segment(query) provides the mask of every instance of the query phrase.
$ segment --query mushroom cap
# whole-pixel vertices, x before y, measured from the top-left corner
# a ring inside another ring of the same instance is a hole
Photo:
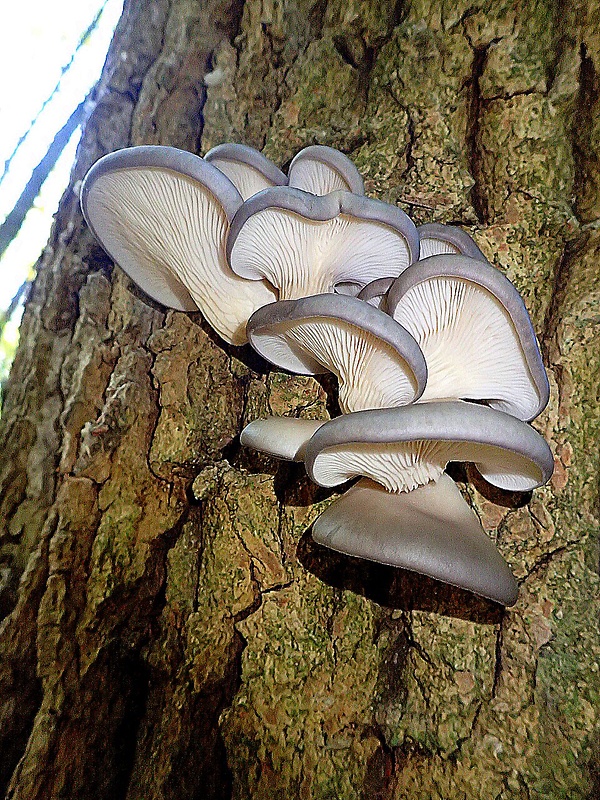
[[[336,190],[344,190],[359,195],[364,195],[364,186],[362,177],[353,163],[345,154],[333,148],[319,145],[313,145],[303,149],[293,159],[288,170],[290,186],[317,195],[324,195]]]
[[[246,425],[240,436],[241,444],[280,459],[291,461],[303,461],[305,445],[323,423],[322,421],[284,417],[267,417],[269,418],[256,420]]]
[[[214,147],[204,156],[204,160],[212,164],[227,176],[237,189],[244,201],[245,200],[262,190],[270,187],[287,184],[288,178],[276,165],[257,150],[247,145],[228,143],[224,143]]]
[[[317,196],[290,187],[274,187],[253,196],[240,207],[233,220],[227,242],[227,254],[233,271],[242,277],[252,280],[265,279],[279,291],[280,299],[290,299],[333,291],[338,283],[352,283],[360,287],[379,277],[399,275],[418,256],[418,236],[414,224],[401,209],[379,201],[342,191],[335,191],[323,196]]]
[[[114,261],[152,298],[165,305],[183,311],[200,309],[213,328],[227,341],[238,345],[245,341],[245,323],[255,309],[275,299],[275,294],[265,283],[244,281],[232,272],[226,261],[225,242],[230,220],[243,201],[230,180],[215,167],[197,156],[171,147],[142,146],[124,149],[104,156],[88,172],[82,184],[81,203],[84,216],[91,230]]]
[[[386,296],[391,286],[394,282],[395,278],[391,277],[377,279],[364,286],[357,296],[358,298],[383,311],[387,311],[387,303]]]
[[[325,294],[287,301],[280,301],[261,308],[249,320],[247,330],[249,341],[258,353],[275,365],[295,373],[314,374],[331,371],[338,377],[340,406],[345,411],[402,404],[414,401],[423,393],[427,378],[427,368],[422,354],[413,338],[389,316],[356,298],[334,294]]]
[[[338,485],[356,476],[369,477],[394,492],[409,491],[432,480],[437,480],[450,461],[472,461],[488,482],[503,489],[514,491],[528,491],[543,484],[550,478],[554,466],[552,453],[543,437],[529,425],[512,416],[488,407],[459,401],[415,403],[409,406],[361,411],[336,418],[324,424],[314,435],[305,447],[305,463],[308,474],[318,484],[329,487]]]
[[[346,554],[410,570],[470,591],[506,606],[514,605],[518,592],[517,584],[508,566],[449,476],[444,474],[434,483],[430,483],[407,493],[393,494],[364,478],[330,505],[314,524],[312,536],[317,543]]]
[[[420,246],[420,260],[434,255],[449,254],[461,254],[478,260],[487,261],[484,255],[470,236],[462,228],[438,223],[428,223],[418,227]]]
[[[545,407],[549,398],[549,385],[530,318],[521,296],[511,282],[489,263],[458,255],[431,256],[403,272],[390,288],[387,299],[387,311],[413,335],[423,350],[428,366],[428,384],[422,400],[457,398],[485,401],[493,407],[528,421],[534,419]]]

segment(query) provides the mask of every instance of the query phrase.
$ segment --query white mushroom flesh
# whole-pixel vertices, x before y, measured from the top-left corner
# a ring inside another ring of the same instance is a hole
[[[289,173],[289,185],[315,195],[324,195],[335,190],[342,190],[348,191],[352,190],[341,174],[330,166],[318,160],[303,158],[294,163]]]
[[[226,175],[236,188],[244,201],[255,194],[265,189],[273,187],[274,183],[267,178],[258,170],[244,162],[227,159],[212,158],[210,163]]]
[[[388,491],[397,492],[410,491],[433,480],[437,480],[450,461],[473,461],[487,481],[500,488],[512,491],[529,491],[544,480],[539,466],[523,456],[496,446],[471,442],[417,440],[408,442],[380,443],[351,443],[325,448],[314,460],[313,471],[315,481],[324,486],[335,486],[357,476],[368,477],[384,486]]]
[[[275,457],[286,460],[293,461],[302,460],[305,446],[312,436],[325,422],[321,421],[283,417],[270,417],[266,419],[256,420],[248,424],[241,433],[240,440],[241,444]]]
[[[225,239],[228,228],[228,220],[220,202],[200,184],[180,174],[162,169],[134,168],[115,171],[99,177],[91,189],[89,202],[94,208],[94,226],[102,241],[108,243],[115,259],[135,281],[135,273],[143,273],[148,282],[157,271],[162,274],[171,273],[184,284],[211,326],[226,340],[237,345],[246,342],[245,326],[249,317],[258,308],[276,299],[274,292],[262,282],[242,280],[230,270],[225,255]]]
[[[341,282],[352,282],[363,286],[376,278],[399,275],[410,263],[410,255],[404,237],[397,231],[381,223],[363,220],[343,214],[326,221],[312,221],[293,212],[277,208],[268,208],[251,215],[240,230],[232,248],[231,261],[234,271],[249,278],[251,274],[262,277],[279,290],[279,300],[294,299],[333,291],[335,285]]]
[[[420,251],[419,260],[421,260],[431,256],[445,254],[460,254],[460,249],[447,241],[435,238],[420,238]]]
[[[478,285],[462,279],[440,277],[424,281],[409,289],[402,297],[394,313],[394,318],[410,332],[420,345],[428,366],[428,382],[421,400],[458,399],[485,400],[493,407],[526,420],[539,403],[539,396],[529,370],[514,326],[506,309],[490,292]]]
[[[339,383],[339,404],[344,414],[355,411],[405,405],[414,399],[417,385],[413,372],[400,354],[384,341],[365,330],[347,322],[335,319],[312,318],[301,322],[290,323],[284,331],[279,332],[279,337],[295,350],[301,349],[308,352],[310,356],[336,375]]]

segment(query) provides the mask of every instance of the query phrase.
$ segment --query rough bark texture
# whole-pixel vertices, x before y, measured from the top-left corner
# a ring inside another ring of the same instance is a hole
[[[101,154],[131,144],[161,142],[201,153],[220,141],[245,141],[283,165],[304,145],[317,142],[339,147],[357,162],[369,194],[403,206],[418,223],[432,219],[465,225],[491,260],[513,280],[526,299],[543,347],[552,386],[551,405],[537,424],[557,454],[554,479],[521,508],[498,507],[465,483],[465,491],[521,582],[518,605],[508,612],[423,578],[337,556],[313,546],[306,530],[330,497],[312,486],[300,470],[241,451],[236,438],[244,422],[268,411],[320,418],[336,411],[332,383],[274,373],[246,348],[226,348],[199,316],[167,312],[144,297],[108,260],[82,223],[75,190],[65,194],[31,295],[1,420],[2,625],[0,639],[0,774],[7,796],[17,800],[64,798],[147,800],[234,798],[444,798],[590,798],[599,796],[597,710],[599,706],[598,551],[600,316],[600,102],[600,11],[594,1],[348,0],[149,0],[126,3],[78,155],[74,184]]]

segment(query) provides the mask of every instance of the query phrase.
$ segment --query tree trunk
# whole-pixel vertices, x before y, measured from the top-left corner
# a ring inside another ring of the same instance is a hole
[[[20,346],[7,390],[0,431],[3,612],[0,645],[0,775],[12,800],[71,799],[182,800],[222,798],[444,798],[590,798],[598,796],[598,548],[600,318],[599,313],[600,198],[599,9],[592,0],[534,2],[267,0],[129,0],[115,36],[65,196],[25,312]],[[108,259],[82,222],[75,188],[91,164],[105,152],[136,143],[163,143],[201,153],[223,140],[249,143],[283,166],[301,147],[318,141],[349,153],[364,176],[368,194],[399,205],[418,223],[435,219],[465,225],[492,262],[510,277],[524,296],[542,345],[553,391],[549,408],[536,423],[556,453],[555,477],[522,508],[496,506],[465,483],[464,489],[520,581],[519,602],[509,611],[416,575],[338,556],[313,544],[307,529],[330,499],[299,470],[240,449],[237,436],[244,423],[267,412],[325,418],[336,409],[333,382],[273,373],[250,349],[224,346],[199,315],[167,312],[136,289]]]

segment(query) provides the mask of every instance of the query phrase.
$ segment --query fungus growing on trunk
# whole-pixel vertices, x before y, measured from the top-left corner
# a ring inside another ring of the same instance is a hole
[[[520,295],[508,279],[488,263],[457,255],[443,255],[429,257],[408,269],[394,282],[387,296],[387,311],[413,335],[424,353],[428,368],[428,383],[421,400],[460,399],[484,401],[493,407],[526,420],[533,420],[547,405],[549,394],[548,381],[530,318]]]
[[[479,260],[488,261],[473,240],[464,230],[458,227],[436,223],[428,223],[417,227],[420,244],[420,259],[422,260],[430,256],[445,254],[458,254],[467,256]]]
[[[509,569],[455,485],[443,471],[449,461],[473,461],[489,482],[500,487],[525,491],[545,483],[553,472],[553,455],[543,438],[526,423],[495,409],[454,401],[435,403],[424,403],[402,408],[359,412],[339,417],[322,425],[303,447],[308,475],[321,486],[336,486],[355,476],[367,476],[327,509],[313,525],[314,541],[340,552],[416,571],[509,605],[516,601],[517,587]]]
[[[301,374],[315,374],[331,371],[338,377],[340,407],[344,412],[406,404],[418,399],[426,386],[427,370],[423,355],[413,337],[389,316],[356,298],[333,294],[327,294],[286,301],[280,301],[261,308],[249,320],[246,333],[254,349],[276,366]]]
[[[286,417],[268,417],[270,418],[256,420],[246,425],[240,436],[240,443],[271,456],[288,461],[303,461],[306,445],[315,432],[323,425],[324,421],[301,419]]]
[[[357,291],[375,278],[387,276],[396,277],[418,257],[418,237],[415,226],[403,212],[394,206],[343,191],[335,191],[323,196],[316,196],[294,188],[278,187],[263,191],[247,200],[239,209],[232,222],[227,243],[227,252],[232,269],[241,277],[251,280],[266,280],[279,291],[279,299],[292,299],[334,291],[337,284],[355,284]]]
[[[235,186],[244,201],[264,189],[280,185],[286,185],[288,181],[287,177],[277,166],[258,151],[251,147],[242,144],[224,143],[213,148],[204,156],[204,160],[210,163],[224,173]]]
[[[275,292],[263,281],[246,281],[232,272],[226,260],[225,243],[230,221],[243,201],[230,180],[215,167],[197,156],[171,147],[143,146],[116,151],[100,159],[86,175],[81,192],[81,204],[87,224],[110,256],[149,296],[166,306],[185,311],[200,310],[217,333],[230,343],[242,344],[246,341],[245,328],[248,318],[257,308],[276,299]]]

